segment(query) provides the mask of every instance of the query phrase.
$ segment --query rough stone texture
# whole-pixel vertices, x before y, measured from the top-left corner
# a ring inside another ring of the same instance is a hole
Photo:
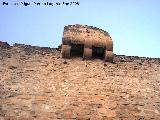
[[[0,41],[0,49],[5,49],[10,47],[10,45],[6,42],[4,42]]]
[[[81,25],[78,24],[74,25],[69,25],[64,27],[64,29],[63,38],[71,41],[71,43],[80,44],[85,44],[86,41],[92,42],[90,43],[89,44],[99,47],[106,47],[106,42],[108,41],[112,41],[111,37],[110,37],[109,33],[101,29],[94,27],[85,25]],[[66,40],[62,41],[65,42],[65,41]]]
[[[69,25],[64,27],[64,29],[62,41],[62,57],[65,58],[70,58],[70,55],[71,51],[79,51],[77,50],[75,49],[85,49],[81,51],[83,51],[83,58],[87,59],[92,57],[92,53],[98,54],[103,57],[104,57],[105,60],[108,61],[112,62],[113,60],[113,42],[109,34],[105,31],[101,29],[95,27],[84,25],[74,24],[76,25]],[[82,48],[78,48],[77,46],[79,45],[83,46]],[[107,54],[107,51],[111,52],[109,53],[111,54]],[[78,50],[80,51],[82,50]]]
[[[101,60],[97,59],[84,61],[79,57],[66,60],[61,58],[60,52],[55,49],[35,47],[33,46],[16,44],[9,49],[1,49],[0,54],[0,120],[55,120],[59,119],[68,120],[130,120],[159,120],[160,118],[160,58],[142,58],[134,56],[125,56],[115,55],[115,63],[105,63]]]

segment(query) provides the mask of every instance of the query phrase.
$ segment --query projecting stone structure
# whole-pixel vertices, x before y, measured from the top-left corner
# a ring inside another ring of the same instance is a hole
[[[82,25],[77,24],[75,25],[69,25],[64,27],[64,29],[62,41],[62,50],[61,50],[63,59],[64,58],[70,58],[70,56],[77,55],[83,55],[81,56],[85,59],[89,59],[93,57],[99,57],[104,58],[105,61],[112,62],[113,60],[114,55],[113,52],[113,42],[110,36],[107,32],[103,30],[92,26]]]

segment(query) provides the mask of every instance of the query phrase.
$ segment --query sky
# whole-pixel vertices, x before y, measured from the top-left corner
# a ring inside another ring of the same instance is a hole
[[[9,43],[11,45],[15,43],[54,48],[61,44],[62,40],[64,26],[72,24],[78,24],[94,26],[102,29],[108,32],[112,38],[114,45],[114,53],[120,55],[136,56],[145,57],[160,58],[160,0],[0,0],[0,41],[4,41]],[[48,2],[53,4],[49,5],[43,5]],[[30,5],[24,5],[24,1],[26,3],[30,3]],[[69,5],[65,5],[65,3],[70,3]],[[60,5],[55,4],[60,2]],[[41,5],[37,5],[38,2]]]

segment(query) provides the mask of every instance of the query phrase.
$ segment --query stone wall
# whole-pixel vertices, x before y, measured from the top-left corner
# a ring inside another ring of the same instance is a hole
[[[98,59],[84,61],[79,57],[72,59],[65,60],[60,57],[61,56],[60,52],[52,48],[44,48],[27,45],[15,45],[8,49],[1,49],[0,52],[0,120],[56,120],[60,119],[63,120],[143,120],[159,120],[160,116],[160,58],[148,58],[133,56],[115,55],[116,62],[114,64],[110,63],[105,63]]]

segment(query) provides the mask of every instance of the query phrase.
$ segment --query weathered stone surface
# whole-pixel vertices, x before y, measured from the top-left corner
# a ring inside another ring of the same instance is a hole
[[[104,108],[99,108],[97,111],[99,115],[100,113],[100,116],[105,116],[109,118],[115,118],[116,116],[116,112],[112,110]]]
[[[6,42],[4,42],[0,41],[0,48],[5,49],[9,48],[11,46]]]
[[[129,56],[115,55],[115,64],[108,63],[104,65],[104,62],[98,59],[92,60],[82,61],[82,58],[78,57],[73,59],[64,60],[60,56],[60,52],[55,49],[30,46],[16,44],[8,49],[1,49],[0,54],[0,79],[0,120],[56,120],[60,119],[69,120],[121,120],[138,120],[142,119],[149,120],[154,119],[159,120],[160,116],[160,59],[156,58],[144,58]],[[63,64],[65,60],[67,64]]]
[[[103,30],[92,26],[75,24],[76,25],[69,25],[64,27],[64,29],[62,41],[62,47],[61,45],[62,51],[61,49],[62,57],[65,58],[69,58],[72,56],[83,56],[83,59],[89,59],[92,57],[99,57],[104,58],[104,60],[109,62],[113,62],[113,55],[114,57],[113,50],[113,42],[110,36],[107,32]]]

